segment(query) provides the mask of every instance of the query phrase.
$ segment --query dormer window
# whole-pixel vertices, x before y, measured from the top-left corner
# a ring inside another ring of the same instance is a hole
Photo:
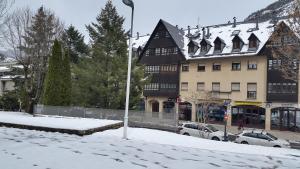
[[[240,52],[242,48],[244,43],[243,42],[240,38],[239,36],[235,36],[232,41],[233,45],[232,51],[235,52]]]
[[[217,37],[215,41],[214,42],[214,53],[221,53],[223,49],[225,46],[225,44],[223,40],[218,37]]]
[[[202,54],[206,54],[209,50],[211,47],[211,46],[210,42],[205,39],[203,39],[200,44],[201,46],[201,52]]]
[[[190,43],[188,45],[188,53],[191,54],[195,54],[199,48],[198,44],[195,42],[194,41],[190,41]]]
[[[252,51],[256,51],[259,45],[259,39],[253,34],[252,33],[248,39],[249,41],[249,49],[247,50]]]

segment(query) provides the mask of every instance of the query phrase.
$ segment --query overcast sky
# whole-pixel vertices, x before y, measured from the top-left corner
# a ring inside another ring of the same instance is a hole
[[[200,25],[208,25],[226,23],[235,16],[241,21],[251,13],[265,7],[269,4],[277,0],[133,0],[135,4],[134,32],[140,32],[140,34],[152,33],[153,30],[160,18],[165,20],[171,24],[186,28],[187,25],[196,26],[199,19]],[[35,10],[42,5],[53,10],[60,19],[64,21],[66,25],[72,24],[88,38],[88,34],[86,31],[85,25],[94,22],[96,17],[104,6],[107,0],[16,0],[13,9],[25,7],[29,7]],[[129,31],[131,9],[123,4],[122,5],[122,0],[113,0],[114,5],[116,5],[119,14],[125,17],[125,29]]]

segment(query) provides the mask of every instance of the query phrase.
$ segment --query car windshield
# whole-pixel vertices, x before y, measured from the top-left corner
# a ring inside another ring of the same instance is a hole
[[[278,138],[274,136],[269,133],[267,133],[265,134],[274,140],[277,140]]]
[[[215,132],[219,130],[217,129],[211,125],[207,125],[206,127],[213,132]]]

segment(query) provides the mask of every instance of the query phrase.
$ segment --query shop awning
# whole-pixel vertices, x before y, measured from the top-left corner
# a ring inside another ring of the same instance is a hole
[[[256,106],[261,107],[262,106],[262,102],[257,102],[243,101],[235,101],[234,104],[234,106]]]

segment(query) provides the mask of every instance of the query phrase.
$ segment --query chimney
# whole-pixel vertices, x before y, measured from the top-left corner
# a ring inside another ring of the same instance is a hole
[[[233,26],[235,29],[236,25],[236,17],[234,17],[233,19],[234,23],[233,21]]]
[[[189,25],[188,27],[188,32],[187,36],[189,37],[191,35],[190,31],[191,29]]]
[[[259,19],[257,17],[256,22],[256,30],[259,30]]]
[[[136,40],[138,40],[140,36],[138,31],[137,34]]]
[[[177,30],[178,29],[178,25],[176,25]]]
[[[207,27],[207,33],[206,38],[208,39],[210,36],[210,29],[211,28]]]
[[[203,33],[202,37],[204,40],[206,35],[205,32],[205,27],[203,27],[202,30],[202,35]]]

